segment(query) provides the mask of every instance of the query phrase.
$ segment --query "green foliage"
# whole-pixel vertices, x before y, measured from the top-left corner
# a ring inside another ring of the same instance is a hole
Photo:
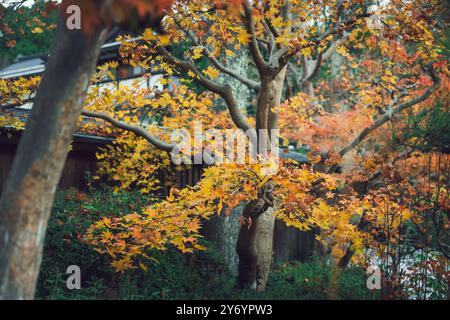
[[[47,300],[64,300],[68,299],[73,300],[90,300],[101,299],[103,296],[106,288],[104,280],[93,277],[92,280],[85,282],[85,287],[83,287],[79,290],[75,290],[69,291],[66,287],[67,274],[60,272],[57,268],[49,270],[50,277],[43,282],[42,287],[46,292],[46,296],[40,296],[41,292],[38,293],[38,298],[44,298]]]
[[[407,127],[403,130],[401,138],[404,144],[408,145],[424,152],[430,152],[435,151],[443,153],[450,153],[450,115],[448,101],[439,100],[431,110],[425,110],[417,114],[413,114],[408,117],[407,123]]]
[[[109,189],[102,191],[94,191],[90,194],[81,193],[73,189],[58,192],[56,196],[46,235],[44,249],[44,255],[38,282],[38,290],[37,297],[49,298],[54,297],[75,299],[85,294],[76,290],[71,291],[66,288],[65,280],[68,276],[64,273],[69,265],[78,265],[82,272],[82,287],[86,289],[89,282],[93,283],[99,279],[107,279],[112,273],[108,258],[95,252],[92,247],[83,241],[83,237],[88,227],[102,216],[116,217],[119,212],[125,214],[130,213],[154,200],[137,192],[131,192],[116,194]]]
[[[252,291],[244,291],[239,294],[239,299],[256,299],[279,300],[313,300],[336,299],[356,300],[377,298],[377,293],[366,288],[366,277],[362,268],[351,267],[342,272],[338,278],[336,288],[332,289],[332,268],[322,260],[314,257],[312,260],[304,263],[295,261],[276,266],[269,276],[268,286],[265,292],[259,293]],[[332,295],[333,289],[337,293]]]
[[[2,60],[0,63],[0,67],[4,64],[11,64],[19,55],[28,56],[40,53],[44,53],[49,51],[53,40],[54,32],[54,28],[49,27],[57,23],[57,13],[53,11],[49,13],[45,12],[46,5],[46,1],[38,0],[30,7],[22,6],[19,10],[8,12],[1,23],[8,27],[2,28],[9,32],[3,31],[0,35],[0,56]],[[32,32],[36,27],[40,28],[39,32]]]
[[[152,254],[158,261],[149,266],[147,273],[139,268],[116,274],[110,266],[108,257],[97,253],[81,239],[83,234],[90,224],[100,216],[114,217],[119,212],[126,214],[155,200],[136,192],[114,193],[109,189],[102,191],[96,191],[86,194],[71,189],[58,192],[46,236],[43,261],[38,283],[37,298],[42,299],[261,299],[329,299],[329,288],[331,269],[322,261],[315,259],[307,263],[294,262],[276,266],[270,275],[267,291],[260,293],[249,291],[236,291],[235,286],[235,274],[227,269],[218,252],[206,241],[202,244],[207,246],[208,250],[184,255],[174,248]],[[365,287],[365,276],[363,270],[351,268],[343,272],[338,282],[337,299],[369,299],[374,297]],[[78,265],[81,269],[82,288],[78,290],[68,290],[65,282],[69,276],[65,273],[68,265]]]

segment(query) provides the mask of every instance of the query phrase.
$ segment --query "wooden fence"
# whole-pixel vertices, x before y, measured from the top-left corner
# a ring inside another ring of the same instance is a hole
[[[75,135],[71,150],[68,155],[59,184],[59,188],[65,188],[74,187],[80,189],[85,189],[87,185],[86,172],[94,172],[96,167],[96,153],[99,147],[103,146],[111,140],[107,139],[80,135]],[[0,132],[0,193],[2,189],[11,168],[15,152],[20,138],[20,134],[16,132]]]

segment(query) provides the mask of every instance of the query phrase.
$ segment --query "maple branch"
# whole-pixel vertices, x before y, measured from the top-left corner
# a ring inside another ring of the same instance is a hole
[[[416,149],[415,148],[411,148],[409,149],[404,151],[399,155],[395,158],[393,160],[391,163],[391,165],[395,165],[399,160],[407,159]],[[378,170],[367,179],[367,181],[368,183],[373,181],[379,177],[383,172],[382,170]]]
[[[160,45],[156,45],[155,48],[158,54],[165,58],[170,64],[177,68],[184,73],[188,73],[189,71],[193,72],[196,76],[194,80],[199,83],[206,88],[211,91],[218,94],[223,90],[223,85],[217,83],[205,77],[197,68],[191,61],[182,60],[178,58],[173,55],[164,47]]]
[[[307,82],[312,80],[317,75],[323,61],[324,61],[323,54],[319,54],[318,59],[314,60],[307,60],[305,56],[301,54],[301,72],[294,67],[291,63],[287,64],[288,71],[292,73],[294,77],[294,81],[297,86],[301,88],[304,87]]]
[[[243,0],[244,15],[245,19],[244,20],[247,31],[251,36],[251,40],[249,46],[251,54],[254,60],[258,70],[261,76],[266,71],[267,65],[258,46],[257,39],[255,32],[255,25],[253,17],[252,9],[251,5],[248,0]]]
[[[320,52],[317,59],[315,60],[315,64],[313,70],[308,74],[306,78],[301,81],[304,82],[310,81],[315,78],[317,74],[320,69],[321,65],[324,61],[328,60],[336,50],[336,45],[333,41],[330,46],[324,53]],[[347,37],[343,37],[345,38],[340,39],[341,42],[343,40]]]
[[[326,31],[316,39],[312,40],[307,44],[293,49],[286,47],[279,49],[271,58],[269,62],[269,68],[273,69],[275,73],[279,72],[287,63],[290,59],[292,57],[303,49],[310,47],[315,47],[319,46],[322,42],[324,40],[330,36],[336,34],[345,30],[351,30],[355,25],[358,19],[359,19],[371,16],[367,13],[363,13],[348,19],[340,24],[336,22],[333,27]],[[339,17],[341,10],[342,10],[344,1],[340,1],[337,6],[337,16]]]
[[[427,99],[440,85],[440,78],[436,76],[431,68],[430,71],[430,76],[433,80],[433,84],[421,95],[417,97],[406,102],[400,104],[394,107],[396,101],[394,101],[392,107],[388,107],[386,111],[373,122],[373,124],[363,129],[353,141],[339,151],[340,158],[342,157],[347,153],[353,149],[360,143],[372,132],[384,124],[392,119],[393,115],[397,114],[406,109],[410,108],[415,105]]]
[[[225,87],[224,88],[222,93],[220,93],[221,97],[225,100],[227,106],[232,119],[236,126],[241,129],[245,131],[246,131],[252,128],[251,127],[239,109],[236,100],[233,95],[231,86],[227,84],[223,86]]]
[[[216,68],[226,74],[234,78],[250,88],[254,90],[259,90],[260,86],[259,82],[249,79],[245,77],[233,70],[228,68],[218,61],[218,59],[212,55],[211,51],[205,46],[200,43],[200,42],[193,32],[182,27],[180,23],[174,17],[173,19],[180,30],[186,34],[196,46],[203,48],[207,56],[207,57]]]
[[[276,38],[280,37],[280,33],[279,31],[265,15],[262,11],[258,9],[260,13],[261,16],[264,17],[262,20],[263,25],[270,38],[271,46],[270,54],[272,54],[276,49],[280,49],[280,45],[276,43]]]
[[[314,66],[310,72],[307,72],[306,77],[300,81],[303,83],[310,81],[315,78],[318,73],[319,70],[323,60],[323,54],[321,53],[319,53],[318,57],[315,61],[314,59]]]
[[[256,91],[258,91],[260,87],[260,83],[256,81],[249,79],[226,67],[221,64],[216,58],[212,56],[207,51],[208,57],[208,58],[216,68],[234,78],[250,88]]]
[[[333,42],[332,42],[330,47],[323,53],[322,57],[322,61],[325,61],[329,59],[333,54],[336,50],[336,44]],[[340,41],[344,40],[346,37],[342,38],[344,39],[340,39]]]
[[[264,18],[263,23],[265,23],[270,31],[271,31],[272,35],[272,37],[274,37],[276,38],[280,36],[280,32],[276,29],[270,21],[270,20],[265,17]]]
[[[85,110],[83,110],[81,114],[84,116],[99,119],[105,120],[106,121],[115,127],[123,130],[131,132],[140,137],[144,138],[154,146],[164,151],[171,152],[174,147],[174,145],[165,142],[155,137],[142,127],[138,126],[131,125],[123,121],[118,120],[105,113]]]
[[[348,265],[356,251],[352,248],[353,246],[353,241],[350,242],[345,253],[338,262],[338,266],[343,270]],[[356,226],[357,230],[363,231],[369,224],[369,222],[366,218],[366,211],[363,212],[357,225]],[[393,160],[391,164],[393,165],[399,160],[408,158],[412,153],[416,149],[412,148],[403,152]],[[378,178],[382,173],[381,169],[374,174],[367,180],[364,193],[367,193],[367,184]]]
[[[160,45],[156,45],[155,48],[158,54],[165,58],[169,63],[183,72],[187,73],[191,71],[197,76],[193,80],[198,83],[210,91],[219,95],[224,99],[229,111],[231,117],[235,125],[239,128],[245,131],[251,128],[247,121],[239,109],[236,100],[233,95],[232,90],[229,84],[218,84],[205,77],[196,67],[192,61],[181,60],[171,54],[167,49]]]
[[[310,61],[314,63],[314,66],[311,72],[309,71],[308,64],[305,57],[302,55],[301,59],[302,65],[302,73],[295,69],[292,65],[288,63],[288,69],[293,73],[295,78],[295,82],[298,87],[302,87],[305,82],[313,80],[317,75],[323,62],[327,60],[335,53],[336,49],[336,42],[332,40],[330,47],[324,52],[320,52],[318,59]],[[348,36],[344,36],[344,37],[336,41],[343,42]]]
[[[291,57],[292,57],[303,49],[314,46],[317,46],[321,44],[321,42],[329,36],[338,32],[340,28],[337,24],[336,26],[328,30],[317,39],[310,42],[309,44],[302,46],[290,51],[290,48],[284,47],[276,52],[271,58],[272,62],[269,62],[271,68],[280,69],[285,66]]]
[[[142,127],[140,126],[134,126],[127,123],[123,121],[117,120],[105,113],[85,110],[83,110],[81,115],[88,117],[105,120],[106,121],[115,127],[120,129],[134,133],[135,135],[143,138],[147,140],[151,144],[157,148],[164,151],[168,152],[172,152],[175,146],[174,144],[170,144],[163,141],[155,137]],[[214,159],[207,154],[202,154],[204,160],[210,163],[214,163]]]
[[[270,42],[269,40],[270,48],[270,54],[276,50],[278,46],[276,43],[275,37],[279,37],[273,32],[277,32],[270,27],[271,26],[270,22],[267,21],[267,19],[263,19],[262,22],[265,29],[269,36]]]
[[[297,80],[302,78],[302,76],[299,70],[296,69],[292,64],[293,63],[288,63],[287,66],[288,71],[293,74],[295,79],[295,82],[298,86],[299,82],[299,81]]]

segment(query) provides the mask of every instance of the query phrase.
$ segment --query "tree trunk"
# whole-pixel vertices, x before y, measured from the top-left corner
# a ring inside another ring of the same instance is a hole
[[[238,276],[237,286],[241,289],[248,288],[252,288],[261,291],[265,290],[272,260],[273,242],[273,235],[275,218],[273,214],[277,205],[272,193],[272,187],[270,183],[260,189],[258,198],[248,203],[244,209],[243,216],[247,222],[242,225],[240,229],[237,244],[237,252],[239,257]],[[258,139],[261,139],[261,130],[267,130],[266,137],[270,137],[269,129],[276,129],[278,120],[278,108],[280,103],[286,70],[286,66],[273,79],[263,78],[257,102],[256,119],[256,127]]]
[[[242,204],[233,209],[229,216],[224,215],[223,212],[220,216],[216,216],[207,221],[204,229],[207,240],[212,242],[216,250],[217,250],[230,271],[236,272],[239,259],[236,250],[236,245],[240,227],[238,217],[241,215],[244,205]]]
[[[238,264],[238,256],[235,249],[240,227],[238,219],[242,212],[244,203],[232,209],[230,217],[222,214],[211,219],[207,222],[206,228],[206,233],[207,239],[213,243],[216,249],[223,258],[230,271],[236,272]],[[245,85],[236,79],[225,74],[221,74],[217,80],[220,83],[226,83],[231,87],[240,110],[243,115],[247,115],[247,106],[251,103],[252,91]],[[228,58],[228,63],[232,69],[241,74],[247,75],[248,71],[249,58],[245,50],[237,58]]]
[[[255,209],[255,207],[260,208],[258,203],[264,199],[258,199],[247,204],[244,210],[245,223],[241,227],[238,237],[237,246],[237,252],[239,256],[238,275],[237,287],[240,289],[255,289],[259,291],[265,290],[270,269],[272,257],[273,243],[273,232],[275,219],[273,213],[275,209],[273,206],[266,209]]]
[[[91,77],[94,72],[101,45],[106,37],[106,29],[95,30],[88,36],[80,30],[67,30],[65,22],[61,17],[59,24],[54,47],[39,87],[27,125],[19,144],[12,167],[0,199],[0,299],[33,299],[41,260],[44,238],[55,192],[72,139]]]

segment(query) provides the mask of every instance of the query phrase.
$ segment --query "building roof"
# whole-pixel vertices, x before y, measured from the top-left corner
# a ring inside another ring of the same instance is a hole
[[[308,164],[310,163],[310,159],[305,155],[301,153],[293,151],[284,152],[286,151],[284,149],[280,149],[280,153],[279,154],[280,158],[293,160],[300,164]]]
[[[27,76],[40,75],[45,69],[45,64],[49,54],[39,54],[35,55],[21,58],[16,62],[3,69],[0,69],[0,79],[6,79]],[[120,42],[115,41],[104,44],[101,49],[101,54],[99,58],[99,61],[111,59],[118,57],[116,53],[119,46],[120,46]]]
[[[13,78],[23,76],[29,76],[39,74],[43,72],[45,68],[45,62],[43,57],[29,57],[31,58],[26,58],[11,65],[1,70],[0,71],[0,78],[6,79],[9,78]]]

